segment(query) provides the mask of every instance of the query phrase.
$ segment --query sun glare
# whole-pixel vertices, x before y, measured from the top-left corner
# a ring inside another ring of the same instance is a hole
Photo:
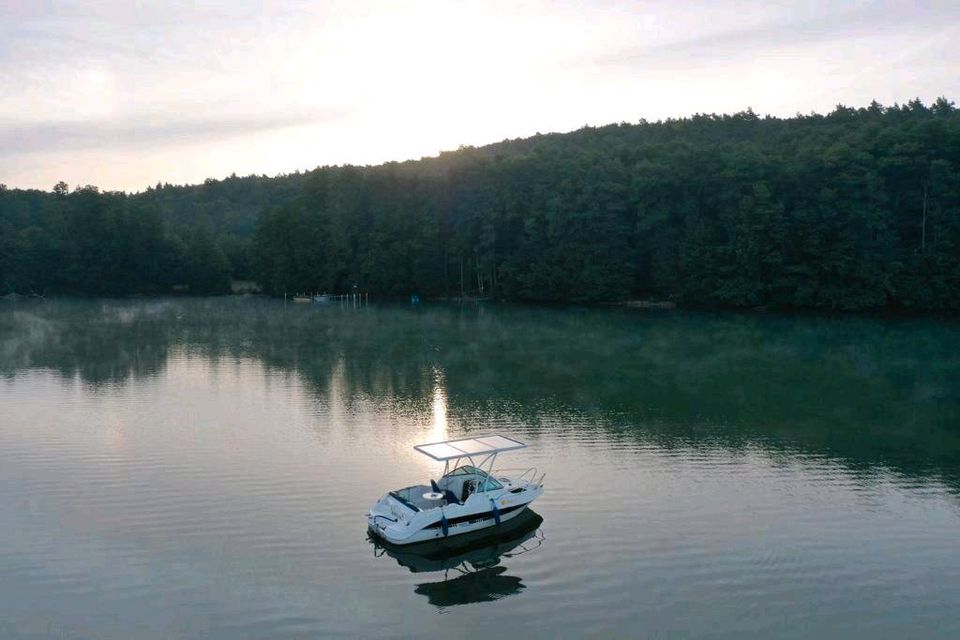
[[[433,413],[431,426],[431,430],[427,439],[428,442],[436,442],[443,441],[448,439],[447,421],[447,397],[443,373],[438,369],[434,371],[434,384],[432,396],[432,405]]]

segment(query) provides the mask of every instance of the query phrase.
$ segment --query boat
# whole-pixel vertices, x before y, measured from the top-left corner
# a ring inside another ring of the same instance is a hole
[[[431,459],[444,463],[443,475],[437,480],[430,479],[430,485],[415,485],[388,492],[376,502],[367,514],[369,531],[371,535],[393,545],[407,545],[460,535],[500,526],[518,516],[543,492],[544,473],[537,477],[538,470],[534,467],[523,470],[514,478],[502,474],[507,470],[494,471],[494,465],[499,454],[524,448],[526,444],[502,435],[489,435],[417,445],[413,448]]]

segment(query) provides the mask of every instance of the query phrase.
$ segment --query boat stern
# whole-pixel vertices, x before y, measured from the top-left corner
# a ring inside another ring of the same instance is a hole
[[[391,542],[399,538],[401,533],[405,531],[408,523],[404,513],[395,507],[389,495],[384,496],[373,505],[367,515],[369,533],[373,535]]]

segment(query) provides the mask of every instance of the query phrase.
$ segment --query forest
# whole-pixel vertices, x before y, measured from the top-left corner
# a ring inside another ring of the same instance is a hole
[[[941,97],[928,107],[919,100],[887,107],[878,104],[786,118],[761,117],[752,112],[608,125],[460,149],[420,160],[363,167],[338,166],[275,177],[232,177],[189,186],[159,184],[135,195],[59,184],[49,192],[0,187],[0,293],[118,295],[178,292],[204,294],[229,292],[232,280],[255,280],[267,294],[364,291],[374,296],[474,297],[522,301],[613,302],[634,299],[665,300],[688,306],[794,309],[943,311],[960,309],[960,114],[953,103]]]

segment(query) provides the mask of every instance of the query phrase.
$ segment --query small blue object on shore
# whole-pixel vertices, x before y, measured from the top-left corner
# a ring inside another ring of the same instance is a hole
[[[412,294],[410,300],[412,305],[419,305],[420,303],[420,299],[419,295],[415,294]]]

